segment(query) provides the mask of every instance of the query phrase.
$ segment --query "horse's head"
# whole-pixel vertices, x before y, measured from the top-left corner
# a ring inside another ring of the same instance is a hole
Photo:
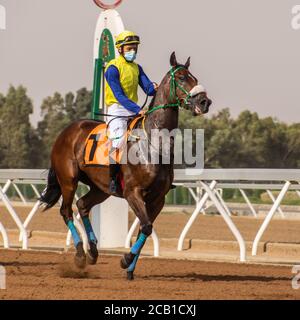
[[[189,72],[190,61],[189,57],[184,65],[177,63],[175,52],[172,52],[170,59],[170,63],[172,67],[169,73],[170,95],[170,99],[175,99],[179,102],[181,106],[188,110],[192,111],[193,115],[195,116],[207,113],[212,102],[208,97],[205,89],[202,85],[198,84],[198,80]]]

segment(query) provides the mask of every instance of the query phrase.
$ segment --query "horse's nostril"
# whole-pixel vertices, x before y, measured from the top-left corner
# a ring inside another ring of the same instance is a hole
[[[211,100],[209,99],[203,99],[200,103],[203,109],[203,113],[207,113],[209,110],[209,108],[211,104]]]
[[[200,104],[201,106],[206,108],[208,105],[208,99],[202,99],[200,102]]]

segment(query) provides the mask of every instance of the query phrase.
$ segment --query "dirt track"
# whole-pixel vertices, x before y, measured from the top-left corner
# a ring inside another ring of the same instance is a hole
[[[174,299],[300,299],[300,290],[292,290],[291,281],[293,276],[291,267],[271,266],[247,264],[234,264],[196,261],[143,258],[139,261],[135,282],[128,282],[125,278],[125,271],[120,269],[119,264],[120,257],[103,255],[96,266],[90,266],[84,271],[77,271],[73,264],[73,253],[67,253],[63,254],[40,252],[9,251],[0,249],[0,264],[6,268],[7,276],[7,290],[0,290],[0,299]],[[200,216],[197,220],[187,236],[194,239],[233,240],[232,235],[220,216]],[[273,220],[263,238],[270,241],[293,242],[300,243],[300,220]],[[155,228],[160,238],[177,238],[188,219],[190,215],[182,214],[161,214],[155,224]],[[45,213],[38,213],[29,227],[30,230],[38,230],[66,232],[66,228],[62,221],[57,208]],[[252,240],[263,220],[243,217],[232,218],[246,240]],[[16,228],[6,211],[1,208],[1,222],[8,228]],[[15,208],[23,221],[30,209],[29,208]],[[130,216],[131,223],[134,216]]]
[[[190,261],[166,260],[162,259],[142,258],[139,262],[136,278],[133,282],[128,282],[125,278],[125,272],[119,268],[119,257],[113,256],[103,256],[96,266],[90,266],[84,271],[78,271],[73,266],[73,254],[63,254],[39,252],[27,252],[0,250],[0,264],[5,266],[7,273],[7,290],[0,290],[0,299],[128,299],[300,299],[300,290],[294,290],[291,286],[292,273],[290,267],[251,265]]]

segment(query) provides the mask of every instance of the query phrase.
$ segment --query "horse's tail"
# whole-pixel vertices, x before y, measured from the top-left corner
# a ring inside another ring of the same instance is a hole
[[[42,194],[39,200],[43,203],[47,204],[46,205],[43,211],[45,211],[49,209],[55,205],[58,201],[62,193],[61,190],[60,185],[59,185],[55,171],[53,168],[50,168],[48,175],[47,186],[45,190]]]

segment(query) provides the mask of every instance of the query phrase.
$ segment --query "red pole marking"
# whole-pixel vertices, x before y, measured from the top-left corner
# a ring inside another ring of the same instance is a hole
[[[113,4],[105,4],[104,1],[97,0],[93,0],[95,4],[101,8],[106,10],[109,9],[113,9],[115,8],[121,4],[122,0],[118,0]]]

